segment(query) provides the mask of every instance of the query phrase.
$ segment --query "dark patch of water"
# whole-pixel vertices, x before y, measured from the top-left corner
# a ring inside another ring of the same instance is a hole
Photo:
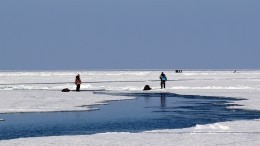
[[[137,132],[160,129],[168,129],[185,128],[194,126],[197,124],[206,124],[234,120],[255,119],[260,118],[260,111],[229,109],[228,107],[233,105],[232,101],[244,99],[238,99],[227,97],[213,97],[205,96],[183,95],[168,93],[137,93],[133,94],[113,94],[116,95],[133,96],[138,98],[134,100],[116,101],[109,102],[109,105],[103,105],[97,106],[100,110],[88,112],[62,112],[40,113],[27,113],[5,114],[0,114],[1,119],[2,118],[6,120],[0,123],[0,140],[27,137],[52,136],[63,135],[70,135],[91,134],[107,132]]]

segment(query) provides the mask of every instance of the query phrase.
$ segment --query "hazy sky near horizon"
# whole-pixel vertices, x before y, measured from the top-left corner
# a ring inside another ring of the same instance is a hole
[[[260,0],[0,0],[0,70],[58,70],[81,69],[175,69],[179,68],[192,69],[260,69]]]

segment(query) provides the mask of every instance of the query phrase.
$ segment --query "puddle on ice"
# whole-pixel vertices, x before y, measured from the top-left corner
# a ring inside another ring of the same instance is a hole
[[[0,140],[27,137],[52,136],[63,135],[70,135],[91,134],[107,132],[137,132],[160,129],[168,129],[185,128],[194,126],[197,124],[206,124],[226,121],[248,119],[253,119],[260,118],[260,111],[235,110],[226,108],[233,105],[232,101],[240,99],[217,97],[200,96],[184,95],[180,95],[168,93],[154,93],[149,94],[114,94],[116,95],[133,96],[138,98],[134,100],[113,101],[106,105],[97,106],[100,110],[88,112],[62,112],[40,113],[27,113],[5,114],[0,114],[0,117],[5,119],[5,121],[0,123]]]

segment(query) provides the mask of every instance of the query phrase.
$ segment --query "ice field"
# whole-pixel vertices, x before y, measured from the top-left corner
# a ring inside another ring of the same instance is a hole
[[[260,145],[260,124],[258,112],[260,111],[260,71],[245,70],[234,72],[230,70],[222,71],[184,71],[180,74],[173,71],[164,71],[168,79],[166,83],[166,89],[160,89],[160,85],[159,76],[162,71],[136,71],[129,71],[53,71],[49,72],[45,71],[41,72],[0,72],[0,124],[8,123],[8,119],[5,119],[4,114],[55,112],[82,112],[92,110],[102,109],[102,106],[92,106],[96,105],[111,104],[107,101],[122,101],[132,99],[136,100],[137,96],[144,96],[168,94],[175,94],[182,97],[197,96],[204,97],[213,97],[220,100],[227,98],[233,98],[229,103],[220,101],[221,105],[229,104],[222,109],[227,108],[228,112],[236,112],[240,111],[253,112],[255,116],[247,118],[247,115],[241,115],[242,118],[236,118],[215,123],[203,124],[197,124],[191,127],[167,129],[154,129],[146,131],[137,132],[113,132],[97,133],[89,135],[70,135],[22,138],[6,140],[1,140],[0,145],[99,145],[192,145]],[[82,92],[77,92],[73,91],[66,93],[60,91],[64,88],[68,88],[75,91],[74,79],[79,72],[83,83],[81,87]],[[151,85],[152,91],[141,91],[145,85]],[[168,99],[165,103],[169,105],[171,101]],[[193,101],[202,100],[194,98]],[[215,111],[212,111],[213,116]]]

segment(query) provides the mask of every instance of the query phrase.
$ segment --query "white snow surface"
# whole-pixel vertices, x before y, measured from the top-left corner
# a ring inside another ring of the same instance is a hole
[[[152,91],[145,91],[145,93],[150,93],[167,92],[185,95],[197,95],[220,96],[239,98],[246,98],[247,100],[234,101],[236,103],[244,106],[235,106],[230,108],[241,108],[251,110],[260,110],[260,71],[245,70],[234,73],[231,71],[184,71],[178,74],[173,71],[164,71],[168,79],[166,86],[167,89],[160,89],[160,84],[159,79],[160,71],[80,71],[20,72],[0,72],[0,113],[31,112],[75,111],[92,110],[91,105],[98,104],[108,104],[104,101],[132,99],[134,97],[113,96],[102,94],[94,94],[91,92],[71,92],[65,93],[60,91],[64,88],[75,89],[74,80],[75,76],[79,73],[83,82],[81,89],[86,90],[106,90],[110,92],[121,93],[135,93],[144,92],[142,90],[145,85],[151,85]],[[0,141],[0,145],[24,145],[28,146],[33,145],[121,145],[202,145],[260,145],[260,119],[252,120],[226,122],[204,125],[198,125],[190,128],[169,130],[169,129],[149,131],[138,133],[103,133],[91,135],[67,136],[44,137],[32,138],[24,138]]]

